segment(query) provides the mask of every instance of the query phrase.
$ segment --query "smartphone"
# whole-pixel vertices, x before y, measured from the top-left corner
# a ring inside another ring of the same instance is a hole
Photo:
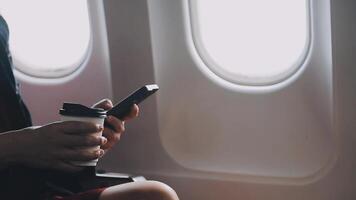
[[[107,111],[107,116],[111,115],[121,120],[130,113],[131,109],[134,104],[138,104],[151,95],[155,93],[159,89],[158,85],[154,84],[150,84],[152,85],[146,85],[138,89],[127,97],[118,103],[111,109]]]

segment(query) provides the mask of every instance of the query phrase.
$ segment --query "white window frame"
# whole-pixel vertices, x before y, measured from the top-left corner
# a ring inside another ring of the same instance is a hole
[[[36,79],[40,80],[41,79],[54,79],[59,80],[66,77],[80,73],[87,64],[88,63],[93,52],[93,33],[91,21],[89,5],[91,2],[87,0],[87,9],[89,24],[89,39],[84,53],[83,51],[81,58],[75,63],[70,66],[66,66],[58,70],[34,70],[32,67],[16,58],[16,55],[12,54],[13,65],[15,74],[19,76],[24,79],[32,79],[32,80]],[[10,30],[11,30],[11,24],[9,26]]]
[[[200,31],[197,20],[198,20],[196,9],[197,9],[196,1],[192,0],[188,0],[189,11],[189,15],[191,31],[193,42],[195,48],[197,53],[207,68],[212,72],[220,79],[224,80],[236,85],[243,86],[268,86],[277,84],[282,82],[290,78],[298,72],[303,70],[312,45],[312,28],[311,5],[311,1],[307,0],[307,33],[307,37],[305,42],[304,49],[295,63],[286,71],[276,76],[261,78],[253,80],[242,76],[237,76],[225,70],[224,71],[224,67],[220,67],[209,54],[205,48],[200,36]]]

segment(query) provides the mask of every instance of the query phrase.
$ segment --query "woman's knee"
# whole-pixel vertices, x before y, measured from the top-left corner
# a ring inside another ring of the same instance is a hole
[[[144,196],[148,199],[157,199],[172,200],[178,200],[178,197],[176,193],[171,187],[164,183],[157,181],[147,181],[146,180],[144,188],[143,186],[142,188]]]
[[[149,200],[178,200],[178,197],[175,191],[169,186],[161,182],[155,181],[142,181],[136,182],[119,185],[108,188],[103,192],[100,199],[103,200],[118,200],[116,199],[125,200],[134,200],[138,199]]]

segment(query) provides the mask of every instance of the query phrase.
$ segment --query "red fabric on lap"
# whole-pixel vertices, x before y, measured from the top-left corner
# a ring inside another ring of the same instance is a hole
[[[96,189],[95,189],[83,192],[70,196],[66,196],[64,197],[60,196],[56,196],[52,199],[55,200],[99,200],[100,194],[107,188],[98,188]]]

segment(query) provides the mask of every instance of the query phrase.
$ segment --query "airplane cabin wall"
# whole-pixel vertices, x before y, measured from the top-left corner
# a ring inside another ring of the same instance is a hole
[[[180,18],[169,18],[159,19],[160,13],[170,13],[179,15],[175,9],[167,10],[168,4],[174,4],[173,1],[164,2],[117,0],[106,1],[106,8],[110,42],[111,62],[117,64],[117,73],[121,75],[113,79],[115,101],[121,99],[131,90],[145,83],[158,82],[162,88],[153,99],[149,99],[141,105],[141,115],[139,119],[128,123],[127,133],[122,137],[121,144],[102,160],[101,167],[110,171],[130,172],[166,182],[176,190],[182,199],[249,199],[253,200],[304,199],[322,200],[331,199],[354,199],[356,195],[353,189],[356,179],[353,171],[356,160],[354,154],[353,146],[355,139],[352,133],[355,127],[355,111],[353,107],[356,97],[354,88],[355,83],[353,66],[356,62],[352,53],[355,47],[355,26],[350,26],[353,22],[356,5],[353,1],[331,1],[332,39],[332,51],[330,85],[331,99],[330,104],[325,104],[331,108],[331,121],[324,125],[332,127],[332,144],[323,147],[322,151],[327,152],[331,150],[335,153],[335,157],[321,173],[299,178],[291,179],[270,178],[237,174],[213,172],[204,172],[184,166],[173,158],[164,146],[162,139],[162,125],[160,121],[165,120],[159,112],[165,112],[159,103],[167,103],[162,100],[167,93],[183,98],[189,99],[184,90],[190,87],[181,87],[191,79],[183,79],[171,77],[164,77],[163,71],[169,69],[173,65],[166,65],[172,58],[176,62],[175,69],[179,66],[184,68],[187,63],[179,54],[167,58],[165,52],[183,45],[170,38],[169,34],[179,37],[181,25],[176,23],[182,22]],[[174,98],[170,98],[168,103],[166,109],[170,109],[175,103]],[[168,22],[179,28],[172,30],[168,28],[164,22]],[[182,130],[191,130],[183,123],[179,123],[176,127],[183,126]],[[169,43],[167,49],[162,50],[160,43]],[[315,60],[314,66],[324,62]],[[326,66],[321,65],[319,69],[325,70]],[[324,27],[316,23],[315,27]],[[191,76],[191,72],[186,72],[187,76]],[[272,118],[274,113],[269,113]]]
[[[174,115],[168,115],[164,110],[174,108],[175,102],[173,97],[180,97],[181,102],[187,98],[183,84],[193,79],[174,79],[171,73],[175,70],[174,66],[188,67],[190,57],[184,58],[185,53],[169,57],[165,56],[175,48],[181,48],[185,46],[184,42],[167,47],[163,41],[172,42],[179,41],[182,24],[174,24],[184,21],[180,18],[168,17],[163,19],[159,16],[172,12],[170,16],[181,16],[179,9],[182,4],[178,1],[165,1],[158,7],[160,1],[130,0],[105,0],[103,9],[99,4],[92,3],[91,10],[95,10],[94,6],[99,6],[99,12],[91,16],[94,33],[94,40],[99,47],[93,50],[93,58],[89,60],[83,71],[72,79],[60,84],[23,78],[21,74],[16,73],[22,84],[22,92],[37,125],[58,119],[58,109],[63,101],[74,101],[90,105],[101,98],[110,97],[116,102],[138,87],[144,84],[157,82],[162,87],[158,94],[142,103],[140,117],[132,122],[127,122],[127,129],[119,144],[100,161],[99,167],[109,171],[137,174],[148,178],[162,181],[172,186],[183,200],[200,200],[233,199],[256,200],[298,200],[302,199],[319,200],[356,200],[356,193],[354,189],[356,182],[355,171],[356,164],[355,147],[356,111],[354,107],[356,100],[356,67],[356,26],[354,22],[356,18],[356,2],[351,0],[344,1],[330,0],[331,18],[332,56],[330,69],[331,74],[330,87],[322,84],[319,88],[326,89],[326,98],[332,97],[330,103],[325,103],[331,111],[331,121],[325,127],[331,127],[332,142],[321,145],[321,156],[336,153],[334,158],[321,173],[303,173],[312,171],[308,162],[306,171],[301,170],[292,177],[282,178],[289,173],[285,173],[278,177],[268,175],[278,175],[278,171],[268,170],[264,173],[252,175],[242,172],[233,172],[230,167],[214,172],[223,163],[211,163],[213,167],[197,164],[195,169],[190,168],[189,163],[180,162],[167,144],[167,139],[163,134],[168,130],[161,122],[165,120],[174,120]],[[103,15],[105,10],[108,45],[106,41],[106,33],[104,24],[99,15]],[[181,130],[197,130],[186,127],[188,123],[181,123],[176,126]],[[170,40],[170,32],[178,27],[177,38]],[[180,145],[187,135],[182,132],[182,137],[176,143]],[[192,73],[188,72],[187,76],[193,76],[200,71],[195,68]],[[251,154],[236,151],[237,155],[249,156]],[[237,167],[242,166],[245,171],[250,168],[233,162]],[[172,24],[173,29],[168,29],[164,23]],[[171,62],[168,58],[174,58],[173,64],[163,65]],[[256,171],[261,170],[265,163],[262,163]],[[172,10],[163,10],[173,6]],[[208,83],[214,87],[219,87],[212,83]],[[324,27],[323,23],[315,26]],[[177,70],[177,77],[182,73]],[[206,118],[207,114],[202,115],[202,119]],[[316,60],[315,64],[324,62]],[[321,97],[319,101],[327,101]],[[316,158],[318,164],[323,163]],[[316,96],[321,91],[315,91]],[[313,99],[313,93],[309,93]]]

